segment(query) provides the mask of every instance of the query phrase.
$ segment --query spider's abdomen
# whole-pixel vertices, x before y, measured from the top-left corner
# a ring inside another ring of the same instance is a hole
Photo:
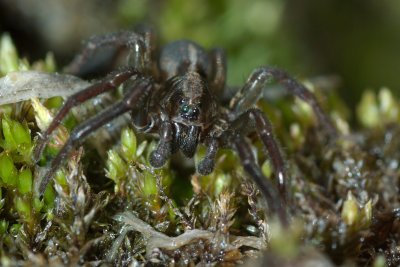
[[[184,40],[179,40],[168,44],[163,47],[160,53],[159,60],[158,64],[164,81],[170,78],[184,73],[190,71],[194,71],[199,73],[203,75],[207,78],[211,72],[210,62],[208,54],[205,49],[200,46],[192,41]]]

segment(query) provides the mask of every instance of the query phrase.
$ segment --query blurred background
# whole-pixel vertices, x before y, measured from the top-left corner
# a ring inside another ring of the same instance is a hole
[[[254,67],[261,65],[271,65],[281,67],[298,78],[326,75],[338,75],[340,79],[340,94],[351,107],[359,100],[361,92],[367,88],[377,90],[385,85],[397,93],[400,89],[400,2],[396,0],[350,0],[346,1],[328,0],[255,0],[251,1],[235,0],[208,0],[198,1],[176,0],[6,0],[0,0],[0,32],[9,32],[22,56],[26,57],[31,61],[44,57],[47,51],[53,51],[59,66],[66,64],[81,47],[82,41],[93,35],[124,29],[130,29],[138,23],[147,23],[156,27],[160,44],[177,39],[191,39],[208,48],[218,46],[225,48],[228,55],[228,80],[230,84],[242,84]]]

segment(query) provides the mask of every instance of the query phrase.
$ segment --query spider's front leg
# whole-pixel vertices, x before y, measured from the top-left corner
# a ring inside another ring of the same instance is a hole
[[[288,226],[288,218],[287,218],[285,202],[284,201],[276,189],[276,186],[267,179],[263,174],[255,159],[250,147],[247,143],[245,139],[240,134],[236,134],[233,138],[232,142],[240,158],[242,163],[245,170],[252,178],[262,193],[266,200],[270,209],[276,214],[284,227]]]
[[[272,162],[278,186],[279,193],[283,203],[286,203],[286,185],[285,185],[287,177],[285,169],[285,165],[278,145],[274,138],[271,124],[267,118],[264,115],[261,110],[252,108],[242,114],[231,123],[230,130],[240,135],[246,135],[250,132],[255,130],[266,148]],[[261,177],[253,169],[250,173],[259,185],[260,189],[269,201],[271,193],[269,192],[270,188],[265,188],[265,184],[258,181]],[[242,152],[244,148],[241,145],[237,138],[234,140],[236,147],[244,165],[249,164],[248,162],[251,158],[246,153]],[[252,164],[251,169],[255,168]],[[268,178],[263,177],[264,180]],[[257,174],[257,176],[253,175]]]
[[[291,77],[284,71],[273,67],[261,67],[253,71],[246,83],[231,101],[230,106],[235,113],[239,114],[254,106],[261,97],[266,84],[275,81],[287,89],[289,93],[301,99],[310,105],[318,119],[319,122],[331,137],[335,138],[337,135],[337,131],[330,119],[322,109],[313,93],[311,92],[301,84]]]
[[[61,122],[72,108],[96,96],[108,91],[115,90],[121,84],[127,80],[132,76],[140,74],[136,69],[127,69],[110,74],[104,81],[97,83],[81,91],[74,94],[68,98],[66,102],[58,112],[46,130],[41,136],[37,144],[33,153],[33,159],[36,163],[38,161],[44,149],[48,142],[51,135],[55,129],[59,126]]]
[[[79,125],[71,132],[70,137],[53,160],[49,169],[41,181],[39,188],[39,194],[43,195],[47,185],[49,183],[55,172],[58,169],[74,147],[79,146],[89,134],[124,113],[139,107],[138,103],[141,104],[138,100],[149,95],[152,88],[152,81],[148,79],[141,79],[132,87],[127,89],[127,91],[121,101],[111,106],[102,112],[91,118],[85,122]]]

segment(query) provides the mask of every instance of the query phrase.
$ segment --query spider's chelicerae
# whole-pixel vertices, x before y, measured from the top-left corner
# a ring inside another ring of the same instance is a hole
[[[46,131],[42,134],[34,153],[35,160],[39,158],[52,133],[56,129],[72,107],[107,91],[113,90],[124,84],[124,95],[122,99],[105,110],[77,126],[72,132],[69,139],[51,163],[50,168],[41,181],[39,190],[42,195],[50,180],[73,148],[81,144],[85,137],[100,127],[126,112],[130,112],[136,130],[140,132],[158,134],[159,140],[157,147],[150,155],[150,164],[156,168],[162,167],[173,153],[180,151],[189,158],[193,157],[200,142],[206,145],[206,154],[197,167],[197,172],[201,175],[207,175],[213,171],[218,148],[229,147],[235,150],[241,161],[245,170],[258,186],[272,211],[277,214],[283,224],[287,223],[285,197],[285,164],[274,136],[270,122],[256,104],[266,84],[273,81],[282,85],[292,94],[310,104],[322,125],[329,133],[336,133],[334,128],[312,93],[282,70],[271,67],[259,67],[253,71],[247,81],[230,101],[221,101],[226,89],[226,60],[223,50],[219,49],[206,50],[192,41],[181,40],[170,43],[159,49],[155,43],[152,31],[145,29],[133,32],[120,32],[92,38],[68,67],[69,73],[78,73],[94,52],[106,46],[118,48],[126,47],[130,50],[128,67],[112,73],[103,80],[69,97],[57,114]],[[245,137],[255,131],[267,150],[273,166],[277,186],[264,176]]]

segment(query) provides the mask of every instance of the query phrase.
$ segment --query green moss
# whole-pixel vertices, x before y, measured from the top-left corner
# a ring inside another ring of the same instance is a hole
[[[32,192],[32,182],[33,184],[32,178],[32,174],[30,170],[31,169],[22,169],[19,174],[18,177],[18,189],[21,194],[26,194],[30,192]]]
[[[19,63],[20,59],[18,58],[18,54],[15,48],[9,35],[4,33],[1,37],[0,42],[0,73],[1,75],[5,75],[6,73],[19,70]]]
[[[128,128],[123,130],[121,134],[121,151],[122,155],[127,162],[132,162],[134,161],[136,157],[137,147],[137,141],[136,136],[133,130]]]
[[[0,166],[2,166],[0,169],[0,177],[3,183],[8,187],[12,187],[16,185],[17,183],[17,170],[15,166],[11,157],[4,153],[0,155]]]
[[[386,88],[382,88],[377,95],[372,91],[368,90],[363,93],[361,101],[357,107],[357,117],[359,121],[363,126],[371,128],[384,128],[387,124],[392,123],[400,123],[399,103],[397,99],[395,99],[390,90]]]

